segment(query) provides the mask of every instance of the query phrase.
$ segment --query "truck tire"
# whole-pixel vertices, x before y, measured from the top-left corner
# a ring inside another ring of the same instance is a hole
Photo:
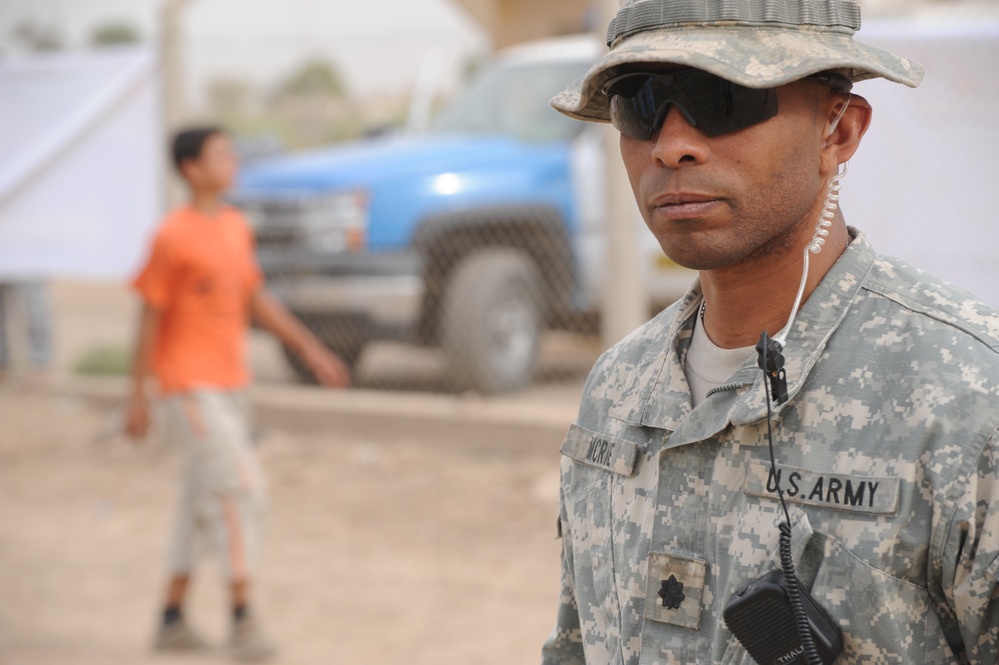
[[[475,388],[484,393],[497,393],[511,391],[527,385],[533,376],[543,320],[539,296],[540,281],[534,263],[522,252],[511,249],[489,249],[471,254],[455,267],[446,289],[442,313],[441,343],[459,388]]]
[[[309,385],[318,385],[318,382],[309,368],[305,365],[297,354],[289,347],[282,343],[281,348],[286,360],[293,372],[298,382]],[[357,364],[363,348],[359,346],[350,348],[338,349],[331,348],[331,350],[339,356],[352,372]]]

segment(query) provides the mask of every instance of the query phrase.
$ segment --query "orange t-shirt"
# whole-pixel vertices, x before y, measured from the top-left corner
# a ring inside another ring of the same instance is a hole
[[[262,276],[255,259],[253,234],[243,216],[236,208],[226,207],[214,218],[189,207],[183,207],[168,215],[155,235],[147,263],[133,283],[148,305],[162,311],[151,362],[163,394],[205,387],[232,389],[244,386],[249,378],[244,355],[250,296],[262,285]]]

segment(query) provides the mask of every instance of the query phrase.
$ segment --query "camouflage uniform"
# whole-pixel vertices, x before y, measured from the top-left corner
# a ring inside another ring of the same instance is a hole
[[[796,566],[803,583],[844,630],[845,649],[836,663],[962,664],[987,665],[999,663],[999,440],[999,314],[967,294],[898,261],[877,257],[863,235],[851,230],[855,238],[802,308],[784,347],[790,400],[774,412],[774,443],[782,487],[788,495]],[[783,518],[770,473],[763,378],[753,359],[693,410],[682,368],[701,294],[696,284],[688,295],[603,355],[588,378],[580,413],[563,442],[560,526],[563,537],[563,587],[557,625],[544,648],[545,664],[753,663],[722,622],[722,607],[734,591],[777,566],[778,524]]]

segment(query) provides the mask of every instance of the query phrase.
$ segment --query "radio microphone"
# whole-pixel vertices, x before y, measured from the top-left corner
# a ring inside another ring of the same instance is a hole
[[[797,579],[788,580],[781,569],[775,569],[734,593],[723,610],[723,621],[758,665],[777,665],[808,664],[807,653],[798,629],[799,620],[791,603],[789,585],[793,583],[797,587],[811,639],[822,665],[830,665],[841,652],[843,645],[842,632],[828,615],[799,584]]]

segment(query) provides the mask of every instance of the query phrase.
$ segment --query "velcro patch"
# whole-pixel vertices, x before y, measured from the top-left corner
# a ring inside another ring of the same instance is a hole
[[[594,432],[573,424],[567,433],[560,450],[562,454],[580,462],[601,468],[625,476],[633,476],[636,471],[640,448],[636,443]]]
[[[651,552],[649,558],[649,568],[644,616],[648,619],[697,630],[700,624],[706,565],[704,560],[661,552]]]
[[[779,464],[776,480],[769,463],[753,461],[747,473],[743,490],[746,494],[778,500],[777,491],[778,481],[786,500],[813,506],[870,514],[895,514],[898,509],[901,480],[897,477],[871,477],[813,470]]]

